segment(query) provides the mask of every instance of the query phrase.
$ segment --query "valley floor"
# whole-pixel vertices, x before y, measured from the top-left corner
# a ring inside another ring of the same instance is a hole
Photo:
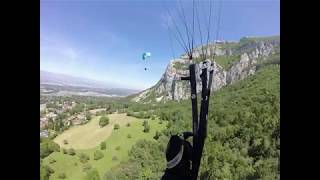
[[[121,126],[119,127],[124,127],[127,123],[131,123],[137,119],[133,117],[126,116],[126,114],[109,114],[108,116],[110,120],[109,124],[108,125],[104,127],[100,127],[99,124],[99,120],[101,116],[94,117],[91,121],[84,125],[76,126],[75,126],[64,132],[56,138],[54,140],[56,143],[60,145],[60,147],[64,148],[85,149],[93,148],[100,144],[101,142],[110,136],[113,131],[113,128],[115,124],[119,124]],[[64,140],[68,140],[68,144],[64,144],[63,142]]]
[[[87,174],[83,171],[84,163],[79,162],[79,153],[86,153],[91,159],[87,162],[91,165],[92,169],[97,169],[102,179],[105,173],[112,167],[120,163],[120,161],[126,161],[128,157],[128,152],[131,148],[138,140],[145,139],[153,141],[156,131],[160,131],[166,127],[166,122],[160,125],[158,119],[153,120],[149,119],[148,123],[150,126],[150,132],[147,133],[143,132],[142,122],[145,120],[127,116],[124,114],[109,114],[110,124],[102,128],[99,127],[99,117],[95,117],[88,123],[84,125],[74,127],[66,131],[54,140],[62,147],[67,149],[73,147],[77,154],[73,156],[63,153],[62,151],[53,153],[44,159],[44,163],[50,166],[54,170],[54,174],[50,175],[50,180],[58,179],[59,174],[64,173],[69,180],[81,179]],[[95,150],[100,150],[100,143],[104,141],[106,142],[106,150],[101,150],[105,156],[101,159],[97,160],[93,159]],[[120,130],[113,130],[113,125],[116,123],[120,124]],[[66,145],[62,144],[64,139],[67,139],[69,143]],[[56,162],[50,164],[50,160],[54,159]],[[130,127],[125,126],[130,121]],[[119,160],[112,160],[115,156]],[[127,138],[129,133],[132,138]],[[116,150],[117,146],[121,149]]]

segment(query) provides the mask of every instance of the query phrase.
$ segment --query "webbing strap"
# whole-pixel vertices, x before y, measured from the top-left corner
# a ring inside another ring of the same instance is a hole
[[[167,163],[167,168],[170,169],[176,166],[181,160],[183,156],[184,149],[184,145],[182,144],[179,152],[173,159],[168,162]]]

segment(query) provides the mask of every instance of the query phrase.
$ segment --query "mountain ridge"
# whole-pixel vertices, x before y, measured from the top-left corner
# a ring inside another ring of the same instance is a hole
[[[237,41],[218,41],[215,49],[216,57],[213,63],[213,68],[214,72],[213,77],[213,81],[211,89],[213,93],[223,87],[234,83],[254,74],[259,67],[264,63],[280,63],[280,36],[269,36],[265,37],[244,37]],[[178,58],[171,60],[160,80],[152,87],[143,91],[131,99],[131,101],[148,103],[149,102],[156,102],[172,100],[177,100],[177,101],[189,98],[190,94],[190,90],[187,82],[183,81],[176,81],[176,77],[188,76],[188,66],[191,62],[185,53]],[[213,55],[214,43],[209,43],[208,45],[200,46],[193,49],[193,63],[196,63],[197,75],[197,89],[199,92],[201,85],[201,81],[199,75],[200,64],[202,52],[207,51],[209,57]]]

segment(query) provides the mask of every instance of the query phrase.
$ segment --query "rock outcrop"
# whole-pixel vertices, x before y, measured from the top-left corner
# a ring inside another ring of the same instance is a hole
[[[213,62],[213,80],[211,89],[214,92],[227,85],[232,84],[249,76],[254,74],[256,71],[256,64],[268,60],[269,57],[277,53],[280,54],[280,36],[275,37],[251,38],[243,38],[238,42],[220,42],[216,47],[216,53],[217,57],[222,56],[227,57],[237,55],[238,59],[236,59],[228,69],[224,68],[216,62]],[[191,62],[187,59],[186,55],[182,55],[180,58],[171,60],[161,78],[156,85],[142,92],[131,100],[138,102],[141,101],[145,102],[156,101],[180,100],[190,98],[190,91],[189,82],[176,80],[179,77],[188,76],[188,67]],[[200,74],[200,64],[197,64],[196,75],[197,73],[197,88],[199,92],[201,87]],[[202,51],[202,47],[194,48],[193,57],[198,58],[200,57]],[[213,44],[210,44],[203,49],[207,48],[208,57],[213,54]]]

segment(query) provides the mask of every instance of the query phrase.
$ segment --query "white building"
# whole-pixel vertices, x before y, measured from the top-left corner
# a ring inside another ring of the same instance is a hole
[[[47,118],[45,117],[41,118],[40,119],[41,122],[46,122],[47,120]]]
[[[51,112],[47,114],[46,117],[49,118],[55,119],[57,116],[55,113]]]
[[[46,108],[46,104],[40,104],[40,111],[47,109]]]
[[[46,130],[44,130],[40,132],[40,137],[48,137],[48,131]]]

